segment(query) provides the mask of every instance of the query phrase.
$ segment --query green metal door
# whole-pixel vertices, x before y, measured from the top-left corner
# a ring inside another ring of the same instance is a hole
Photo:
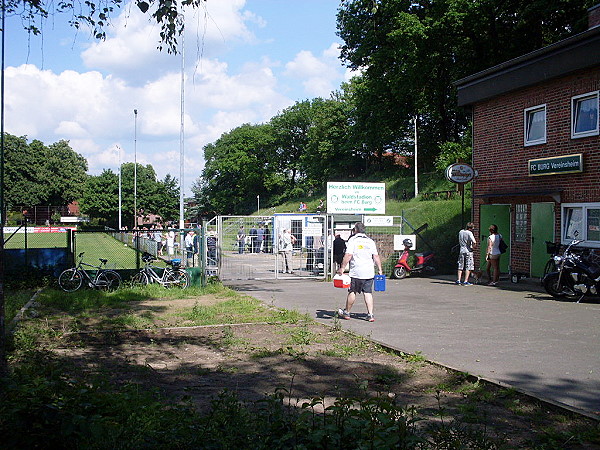
[[[507,251],[500,259],[500,272],[505,273],[509,272],[511,237],[510,226],[510,205],[480,205],[480,212],[479,236],[480,250],[480,265],[483,270],[486,264],[485,258],[489,233],[488,229],[491,224],[496,224],[498,227],[498,232],[502,235],[504,240],[509,247]]]
[[[554,211],[554,203],[543,203],[531,203],[531,262],[530,269],[532,277],[542,277],[545,265],[549,258],[546,247],[545,241],[554,242],[555,238],[554,229],[555,216]]]

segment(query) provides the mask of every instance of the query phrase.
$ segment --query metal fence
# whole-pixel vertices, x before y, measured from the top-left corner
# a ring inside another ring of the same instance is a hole
[[[219,216],[206,224],[207,236],[214,236],[214,258],[207,257],[207,269],[223,280],[240,279],[282,279],[325,278],[332,275],[335,269],[333,262],[333,240],[338,233],[346,241],[350,236],[350,232],[355,222],[361,220],[361,216],[336,217],[325,214],[311,214],[290,213],[268,216]],[[401,217],[392,217],[390,222],[383,225],[367,226],[367,234],[376,242],[385,273],[391,275],[400,253],[400,244],[404,237],[410,236],[415,239],[411,229]],[[292,252],[283,252],[281,234],[288,229],[294,237]]]

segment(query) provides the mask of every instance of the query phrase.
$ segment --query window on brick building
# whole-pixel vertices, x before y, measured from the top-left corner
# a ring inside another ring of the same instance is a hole
[[[572,138],[576,138],[597,135],[599,134],[599,91],[577,96],[572,98],[572,104],[571,108],[572,112],[571,129]]]
[[[574,239],[585,240],[585,246],[594,247],[600,247],[600,203],[580,203],[578,204],[562,204],[562,240],[563,244],[567,244]]]
[[[524,137],[525,135],[524,143],[526,146],[546,143],[546,105],[540,105],[535,107],[524,109]]]

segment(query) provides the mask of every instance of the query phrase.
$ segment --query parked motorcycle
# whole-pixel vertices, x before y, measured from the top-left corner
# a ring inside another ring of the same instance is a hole
[[[565,298],[579,302],[583,299],[586,294],[596,295],[600,294],[600,266],[588,259],[572,251],[572,248],[582,242],[582,240],[573,240],[567,247],[562,255],[553,256],[558,270],[547,274],[543,279],[543,285],[546,291],[555,298]]]
[[[414,267],[410,267],[408,260],[410,253],[410,249],[412,246],[412,241],[406,238],[403,242],[404,248],[393,270],[393,277],[399,279],[405,278],[409,274],[433,275],[438,271],[433,265],[433,263],[435,256],[434,252],[428,251],[421,253],[415,253],[414,255],[416,259]]]

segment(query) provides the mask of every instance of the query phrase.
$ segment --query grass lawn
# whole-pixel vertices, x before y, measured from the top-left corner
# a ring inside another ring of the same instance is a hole
[[[11,236],[6,232],[4,237],[9,240],[5,244],[5,248],[10,249],[20,249],[25,248],[25,236],[27,239],[27,248],[63,248],[67,247],[68,233],[64,232],[60,233],[26,233],[16,233]]]
[[[136,251],[128,245],[125,244],[112,237],[110,234],[101,232],[78,232],[76,235],[75,248],[75,255],[85,251],[84,262],[95,265],[99,263],[100,258],[109,260],[106,267],[116,269],[132,269],[136,268]]]

